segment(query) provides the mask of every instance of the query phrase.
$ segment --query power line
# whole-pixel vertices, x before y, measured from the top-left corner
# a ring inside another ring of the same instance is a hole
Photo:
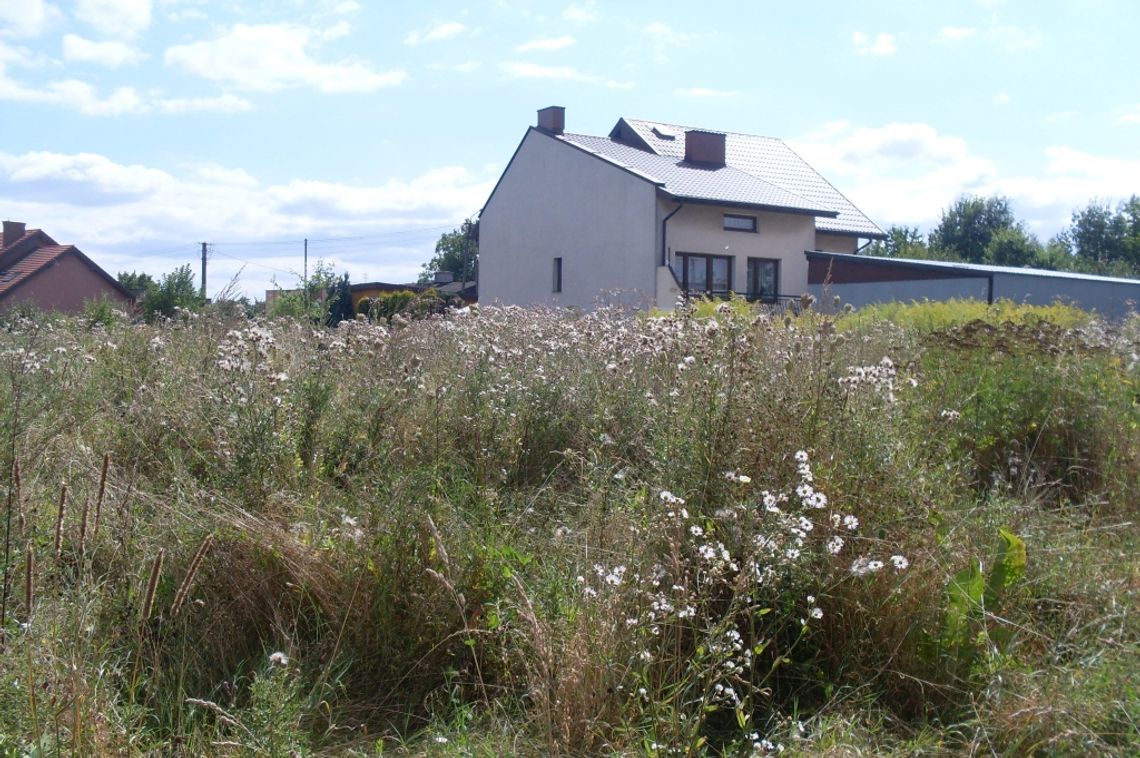
[[[211,251],[217,254],[246,264],[255,266],[279,273],[291,275],[295,275],[297,272],[277,268],[272,266],[229,254],[216,248],[218,243],[211,243]]]
[[[454,224],[418,228],[353,236],[332,236],[324,238],[309,238],[310,243],[318,242],[329,243],[368,240],[388,239],[410,235],[434,233],[456,228]],[[229,246],[270,246],[299,245],[303,242],[302,238],[282,240],[218,242],[213,244],[223,244]]]

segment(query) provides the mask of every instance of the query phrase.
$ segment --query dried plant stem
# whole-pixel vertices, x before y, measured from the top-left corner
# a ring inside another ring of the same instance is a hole
[[[61,486],[54,533],[54,551],[57,562],[61,558],[62,552],[62,544],[63,526],[68,494],[68,487],[66,483],[62,483]]]
[[[214,534],[208,534],[198,548],[192,560],[185,576],[176,593],[171,608],[171,617],[176,616],[183,606],[206,554],[212,544]]]
[[[94,521],[92,529],[92,536],[97,535],[100,525],[102,508],[105,494],[107,478],[110,462],[110,457],[109,453],[105,453],[103,461],[98,491],[95,507]]]
[[[149,578],[141,615],[141,621],[144,623],[149,620],[152,612],[158,581],[160,576],[165,555],[165,549],[160,549],[153,562]]]
[[[19,462],[14,460],[13,465],[13,476],[14,502],[17,508],[18,527],[21,535],[26,536],[27,524],[24,504],[21,498],[21,478]]]
[[[25,552],[25,609],[26,621],[30,622],[32,615],[35,596],[35,561],[33,547],[31,541],[27,541]]]
[[[90,501],[89,497],[85,497],[81,514],[80,528],[78,542],[78,551],[81,561],[85,553],[90,506]]]

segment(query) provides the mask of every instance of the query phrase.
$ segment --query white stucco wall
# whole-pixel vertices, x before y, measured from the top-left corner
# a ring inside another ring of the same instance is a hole
[[[776,213],[720,206],[687,203],[669,221],[667,227],[667,247],[675,269],[680,273],[675,257],[678,252],[728,256],[733,257],[733,288],[742,294],[746,292],[747,259],[753,257],[779,260],[779,295],[797,296],[807,290],[807,262],[803,251],[815,248],[816,234],[813,216]],[[757,217],[757,233],[724,230],[724,227],[724,213]],[[675,201],[661,200],[659,212],[661,218],[678,206]]]
[[[537,130],[529,131],[480,217],[480,302],[525,305],[539,304],[591,308],[604,301],[618,299],[645,307],[652,306],[657,288],[656,265],[656,185]],[[562,293],[553,292],[553,260],[562,257]]]
[[[857,248],[859,240],[855,237],[817,232],[815,239],[815,245],[810,249],[830,252],[854,254]]]

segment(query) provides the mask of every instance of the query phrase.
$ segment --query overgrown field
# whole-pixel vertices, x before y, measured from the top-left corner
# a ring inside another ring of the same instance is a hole
[[[0,497],[5,497],[0,755],[587,754],[704,755],[1009,754],[1132,755],[1140,753],[1140,538],[1140,318],[1109,326],[1073,309],[931,304],[836,315],[758,315],[733,305],[665,316],[481,309],[386,327],[351,321],[335,329],[192,313],[157,326],[102,320],[19,320],[0,331]]]

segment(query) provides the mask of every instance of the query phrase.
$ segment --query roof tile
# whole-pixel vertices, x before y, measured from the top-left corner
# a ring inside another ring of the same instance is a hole
[[[38,248],[33,252],[21,258],[5,270],[0,270],[0,298],[7,294],[36,272],[50,264],[64,254],[75,249],[73,245],[46,245]]]
[[[665,191],[679,198],[755,206],[761,206],[815,215],[833,216],[836,212],[829,206],[815,202],[734,166],[711,168],[686,163],[681,156],[655,154],[603,137],[573,134],[563,134],[562,139],[619,166],[626,168],[662,186]]]
[[[872,238],[885,238],[883,231],[854,206],[850,201],[787,145],[779,139],[754,135],[726,132],[726,161],[728,165],[800,197],[802,202],[811,207],[826,208],[838,214],[831,218],[817,217],[816,222],[817,231],[850,234]],[[658,155],[683,159],[685,150],[684,133],[692,127],[641,120],[623,119]]]

